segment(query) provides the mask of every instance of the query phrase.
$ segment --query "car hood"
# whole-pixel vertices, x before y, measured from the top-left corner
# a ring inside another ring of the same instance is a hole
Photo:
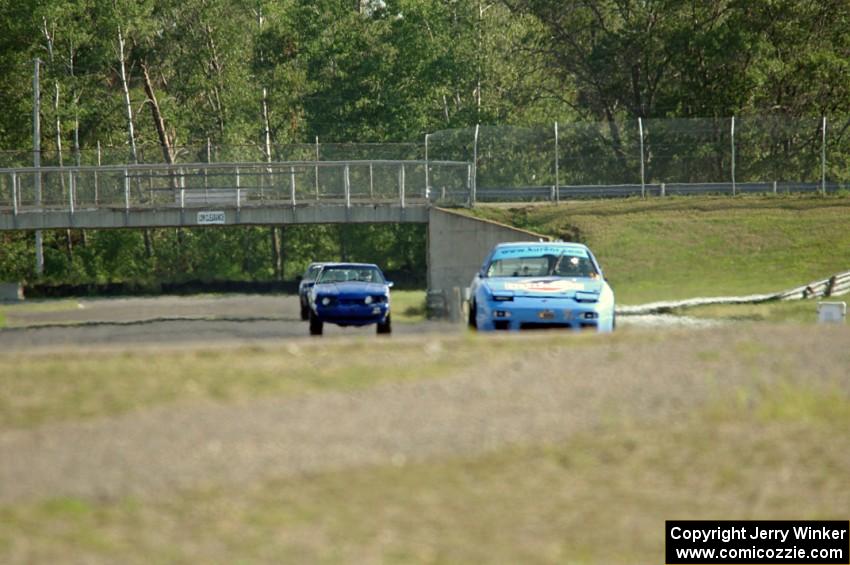
[[[325,295],[351,295],[360,296],[385,294],[387,290],[387,286],[382,283],[371,283],[350,281],[348,282],[334,283],[316,284],[314,287],[315,292]]]
[[[570,278],[551,276],[549,277],[499,277],[489,278],[484,281],[486,288],[493,294],[534,297],[549,296],[568,298],[574,297],[577,292],[599,295],[606,284],[602,278],[590,278],[580,277]]]

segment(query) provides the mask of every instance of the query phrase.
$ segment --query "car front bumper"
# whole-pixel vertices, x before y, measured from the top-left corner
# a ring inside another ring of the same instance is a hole
[[[366,305],[361,304],[355,305],[346,305],[342,304],[326,306],[318,305],[316,309],[316,314],[321,321],[342,326],[360,326],[383,322],[389,314],[389,304],[385,303],[379,303],[380,304]]]
[[[483,330],[511,330],[545,328],[561,328],[577,330],[588,329],[602,332],[611,331],[613,327],[613,306],[606,306],[596,303],[578,302],[572,299],[558,298],[545,298],[516,297],[509,301],[486,300],[478,304],[477,327]]]

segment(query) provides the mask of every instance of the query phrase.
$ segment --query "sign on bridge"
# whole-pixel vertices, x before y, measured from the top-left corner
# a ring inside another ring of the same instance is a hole
[[[225,224],[225,211],[202,211],[197,213],[197,225],[210,225]]]

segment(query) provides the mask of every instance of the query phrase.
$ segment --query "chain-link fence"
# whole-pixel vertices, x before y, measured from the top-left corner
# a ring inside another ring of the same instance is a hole
[[[219,163],[254,163],[299,161],[424,160],[424,141],[420,143],[321,143],[317,142],[310,144],[271,145],[268,149],[259,145],[219,145],[211,143],[196,145],[182,145],[172,147],[171,160],[176,164]],[[40,165],[45,167],[58,166],[82,166],[140,164],[161,164],[169,161],[160,146],[138,146],[134,157],[128,147],[98,146],[78,149],[63,150],[62,159],[55,150],[43,149],[41,153]],[[14,150],[10,151],[0,151],[0,168],[14,168],[33,166],[33,151]]]
[[[847,188],[850,181],[850,121],[808,118],[744,117],[740,118],[635,120],[592,123],[566,123],[530,128],[485,126],[432,133],[428,137],[428,150],[431,155],[475,162],[476,199],[549,198],[572,196],[725,192],[832,191]]]
[[[173,147],[173,160],[176,164],[221,163],[351,162],[348,179],[355,191],[376,191],[391,191],[399,185],[398,172],[385,167],[368,170],[368,161],[465,162],[471,164],[469,175],[456,167],[412,165],[403,173],[409,175],[411,185],[420,186],[452,203],[471,190],[473,200],[557,199],[575,196],[611,196],[631,194],[668,194],[697,192],[832,191],[847,188],[850,178],[850,119],[759,117],[615,120],[608,122],[554,123],[536,127],[482,126],[432,132],[418,143],[319,143],[276,145],[218,145],[210,143]],[[96,147],[64,152],[62,165],[121,165],[134,162],[127,147]],[[327,195],[344,189],[344,168],[338,167],[324,175],[317,168],[299,167],[299,185]],[[0,151],[0,168],[25,167],[33,165],[32,151]],[[163,163],[167,160],[160,147],[137,147],[135,160],[143,164]],[[59,166],[59,154],[48,150],[41,153],[41,166]]]

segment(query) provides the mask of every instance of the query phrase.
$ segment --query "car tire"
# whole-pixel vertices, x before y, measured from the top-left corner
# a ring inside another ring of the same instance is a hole
[[[309,318],[310,309],[302,301],[300,304],[300,317],[302,321],[307,321]]]
[[[323,335],[323,322],[315,314],[311,309],[309,312],[309,325],[310,335],[319,336]]]
[[[468,325],[472,330],[477,330],[477,306],[475,301],[473,300],[470,304],[468,318]]]
[[[384,321],[377,324],[376,331],[377,335],[382,335],[391,334],[392,330],[391,321],[391,316],[388,314]]]

